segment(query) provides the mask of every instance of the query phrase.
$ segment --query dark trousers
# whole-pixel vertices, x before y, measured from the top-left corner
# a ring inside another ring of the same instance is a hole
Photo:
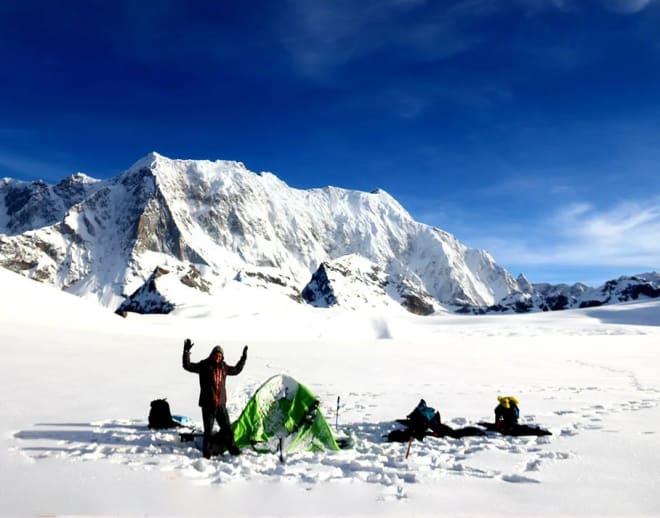
[[[217,408],[206,408],[202,407],[202,412],[204,432],[203,441],[204,454],[210,452],[211,439],[214,422],[218,423],[220,430],[220,435],[223,444],[230,448],[235,446],[233,434],[226,406],[222,405]]]

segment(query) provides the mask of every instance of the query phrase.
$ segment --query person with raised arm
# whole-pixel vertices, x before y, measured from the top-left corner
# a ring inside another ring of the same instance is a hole
[[[223,445],[227,446],[229,453],[233,455],[240,455],[240,450],[235,443],[228,413],[226,407],[227,395],[225,383],[226,377],[239,374],[243,369],[246,363],[248,346],[244,346],[241,358],[235,366],[229,365],[224,361],[224,349],[219,345],[214,346],[208,357],[196,363],[190,361],[190,351],[194,344],[188,338],[184,340],[183,360],[183,369],[198,374],[200,387],[199,404],[202,410],[203,426],[203,454],[206,459],[211,457],[211,441],[214,422],[218,423],[220,430],[220,435]]]

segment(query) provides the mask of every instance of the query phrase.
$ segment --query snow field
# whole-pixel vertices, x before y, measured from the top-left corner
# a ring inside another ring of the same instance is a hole
[[[212,515],[222,511],[247,515],[492,515],[657,515],[660,511],[660,434],[659,327],[648,325],[660,311],[659,303],[647,303],[600,310],[595,318],[589,310],[503,317],[403,317],[398,313],[380,315],[313,310],[304,315],[248,308],[237,303],[223,316],[217,309],[198,319],[185,309],[177,316],[122,319],[51,288],[2,272],[0,280],[15,296],[0,298],[0,342],[2,346],[0,411],[4,417],[0,432],[4,447],[0,451],[0,514]],[[292,454],[281,464],[276,455],[260,455],[246,449],[241,456],[203,459],[192,443],[180,443],[176,432],[147,430],[149,400],[167,396],[174,414],[184,414],[200,424],[197,377],[180,368],[183,338],[194,339],[193,361],[206,356],[214,344],[222,342],[229,362],[237,361],[244,343],[250,346],[244,373],[228,380],[230,416],[235,420],[252,393],[270,376],[283,371],[309,387],[322,401],[322,411],[334,429],[337,396],[341,396],[339,430],[354,437],[355,447],[341,452]],[[492,418],[497,394],[516,395],[521,401],[521,420],[551,429],[552,437],[503,437],[431,438],[413,442],[409,458],[405,460],[406,444],[387,443],[383,437],[423,398],[441,412],[443,422],[457,428]]]

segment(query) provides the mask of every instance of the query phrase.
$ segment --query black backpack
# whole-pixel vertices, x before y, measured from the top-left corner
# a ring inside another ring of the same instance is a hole
[[[148,418],[149,428],[158,429],[164,429],[177,427],[180,425],[173,420],[169,404],[166,399],[157,399],[150,402],[150,410]]]

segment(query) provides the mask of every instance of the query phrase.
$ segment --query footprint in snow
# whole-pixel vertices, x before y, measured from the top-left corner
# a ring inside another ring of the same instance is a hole
[[[532,478],[526,477],[516,474],[512,474],[508,475],[503,475],[501,478],[503,481],[511,483],[540,483],[540,481]]]
[[[540,465],[541,467],[542,461],[539,459],[535,459],[530,461],[528,461],[526,466],[525,471],[530,472],[528,471],[533,471],[535,472],[540,470]]]

